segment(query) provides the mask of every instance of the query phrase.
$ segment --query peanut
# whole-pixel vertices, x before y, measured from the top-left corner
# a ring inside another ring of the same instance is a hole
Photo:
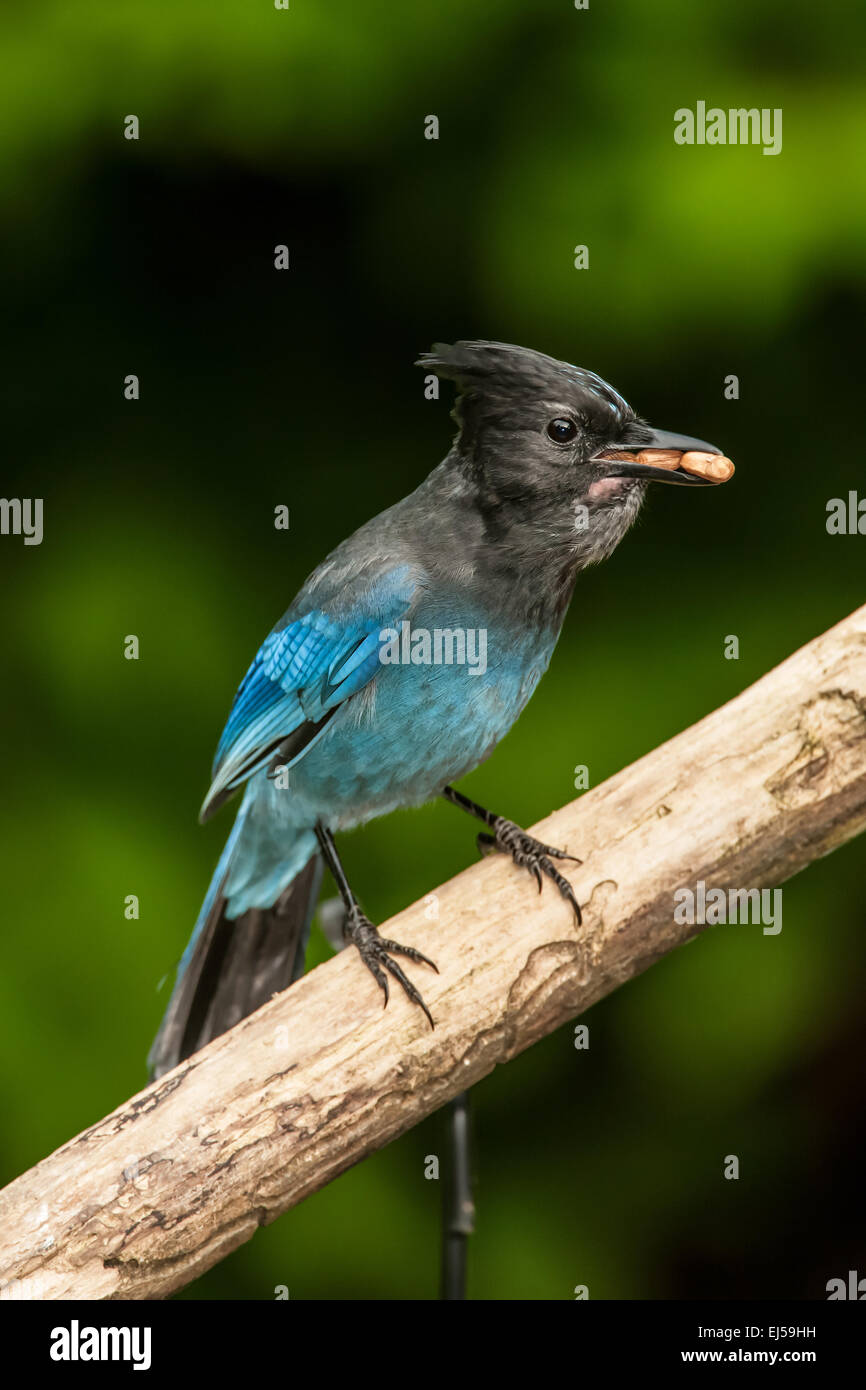
[[[682,454],[679,465],[684,471],[720,482],[727,481],[735,471],[733,462],[728,457],[697,451],[692,451]]]

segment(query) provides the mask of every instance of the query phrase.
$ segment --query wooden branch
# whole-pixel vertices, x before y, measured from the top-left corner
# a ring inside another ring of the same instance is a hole
[[[161,1298],[191,1281],[281,1213],[405,1130],[703,928],[674,920],[674,891],[698,882],[727,889],[771,888],[866,828],[866,606],[808,645],[731,702],[534,828],[538,837],[580,855],[584,862],[570,874],[585,912],[582,930],[550,884],[539,897],[531,879],[504,860],[481,861],[437,890],[435,907],[417,902],[388,923],[385,934],[422,948],[437,960],[441,975],[415,970],[436,1020],[435,1032],[396,988],[386,1012],[378,989],[352,950],[343,952],[0,1192],[0,1285],[8,1298]]]

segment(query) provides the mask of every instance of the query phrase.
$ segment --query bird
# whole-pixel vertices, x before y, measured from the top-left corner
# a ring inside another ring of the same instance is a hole
[[[636,519],[650,482],[701,487],[711,480],[670,464],[681,453],[721,454],[714,444],[652,428],[611,385],[590,371],[522,346],[481,339],[436,344],[415,363],[429,376],[454,385],[457,431],[448,454],[413,492],[358,528],[313,571],[260,647],[239,687],[217,748],[201,821],[240,792],[240,805],[177,973],[178,977],[147,1061],[152,1078],[161,1077],[300,977],[325,864],[341,893],[343,941],[354,946],[387,1002],[393,979],[433,1027],[434,1019],[404,964],[437,970],[421,951],[383,937],[361,908],[340,862],[334,836],[385,814],[442,797],[483,824],[477,840],[482,853],[500,853],[563,897],[579,923],[582,912],[571,884],[557,866],[576,857],[537,841],[514,822],[477,804],[453,785],[488,758],[526,706],[551,659],[580,571],[609,557]]]

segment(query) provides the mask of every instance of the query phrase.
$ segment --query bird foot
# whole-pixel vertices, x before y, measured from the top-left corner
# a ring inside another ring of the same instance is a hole
[[[514,823],[502,817],[497,817],[492,826],[493,834],[481,833],[477,836],[478,846],[482,854],[497,852],[507,853],[516,865],[527,868],[536,879],[540,894],[543,884],[543,876],[548,878],[558,887],[560,894],[572,905],[578,925],[582,925],[581,909],[570,884],[552,863],[552,859],[569,860],[579,865],[581,860],[557,848],[539,842]]]
[[[404,956],[416,962],[428,965],[438,974],[438,967],[419,951],[383,937],[357,906],[348,910],[343,928],[344,936],[357,947],[362,960],[373,975],[384,994],[384,1006],[388,1005],[389,997],[388,973],[397,980],[408,997],[422,1009],[432,1029],[436,1025],[420,993],[397,962],[391,958],[395,954]]]

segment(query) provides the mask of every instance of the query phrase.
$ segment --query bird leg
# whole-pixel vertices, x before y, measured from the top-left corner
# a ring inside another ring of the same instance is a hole
[[[578,925],[582,925],[581,909],[570,884],[551,861],[555,859],[568,860],[580,865],[581,860],[559,849],[539,842],[513,822],[488,811],[450,786],[446,786],[442,794],[444,798],[485,823],[492,833],[478,833],[477,844],[482,854],[501,852],[509,854],[515,864],[528,870],[535,878],[541,893],[544,875],[556,885],[560,893],[572,906]]]
[[[436,1025],[420,993],[397,962],[392,959],[392,954],[402,955],[416,962],[426,964],[438,973],[438,967],[419,951],[383,937],[362,911],[348,883],[330,831],[319,823],[315,831],[323,856],[337,885],[346,910],[345,920],[342,928],[345,939],[356,946],[363,962],[372,973],[384,994],[384,1007],[389,1001],[388,973],[397,980],[409,998],[421,1008],[432,1028]]]

